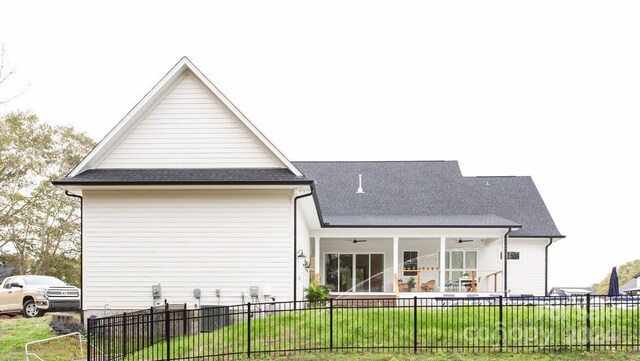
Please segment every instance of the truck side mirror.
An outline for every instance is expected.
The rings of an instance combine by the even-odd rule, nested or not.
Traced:
[[[23,288],[23,285],[14,282],[10,284],[10,288]]]

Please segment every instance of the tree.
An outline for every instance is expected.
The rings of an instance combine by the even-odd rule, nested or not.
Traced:
[[[80,229],[80,205],[77,199],[65,195],[63,191],[52,185],[51,181],[64,177],[91,149],[95,142],[85,134],[75,131],[72,127],[50,126],[41,122],[33,113],[15,112],[3,116],[0,120],[0,262],[14,268],[14,274],[46,274],[63,278],[69,282],[77,285],[79,281]]]
[[[640,273],[640,259],[636,259],[638,260],[630,261],[617,267],[618,278],[620,287],[622,287],[626,283],[631,280],[632,277]],[[606,295],[608,293],[608,289],[610,278],[610,272],[600,282],[592,285],[597,294],[602,294]]]
[[[0,88],[6,88],[7,83],[10,78],[14,75],[16,71],[14,68],[10,68],[6,52],[6,45],[0,42]],[[12,95],[0,95],[0,105],[3,105],[25,93],[29,87],[28,83],[20,89],[12,89],[13,93]]]

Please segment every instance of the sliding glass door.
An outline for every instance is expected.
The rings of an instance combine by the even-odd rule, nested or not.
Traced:
[[[333,292],[382,292],[384,289],[384,254],[342,254],[330,253],[325,255],[325,283]]]

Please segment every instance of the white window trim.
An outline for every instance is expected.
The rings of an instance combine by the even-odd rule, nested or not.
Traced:
[[[327,263],[327,255],[338,255],[338,261],[341,255],[353,255],[352,266],[352,279],[355,283],[356,275],[356,269],[355,265],[356,259],[356,255],[382,255],[383,270],[382,275],[382,279],[383,291],[371,291],[369,286],[369,291],[357,291],[353,288],[358,285],[353,284],[352,291],[332,291],[335,293],[352,293],[356,292],[377,293],[384,293],[385,277],[385,273],[386,269],[384,268],[385,262],[385,258],[386,254],[383,252],[337,252],[327,251],[322,253],[322,284],[326,285]],[[369,257],[369,269],[371,273],[371,257]],[[340,275],[338,272],[338,290],[340,283]]]
[[[416,275],[405,275],[404,266],[404,256],[405,252],[415,252],[416,254],[416,266],[419,270],[419,260],[420,254],[418,250],[407,249],[403,249],[402,252],[402,262],[401,260],[402,268],[402,276],[400,277],[415,277],[417,274],[417,269],[416,271]]]

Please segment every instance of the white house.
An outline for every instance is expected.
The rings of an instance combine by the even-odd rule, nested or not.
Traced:
[[[547,249],[554,242],[562,238],[530,177],[464,177],[456,161],[396,162],[291,162],[186,58],[181,59],[67,177],[53,183],[82,198],[82,309],[96,315],[106,309],[128,310],[146,308],[165,299],[170,303],[207,304],[232,304],[269,299],[301,300],[311,277],[331,287],[336,297],[414,297],[462,296],[490,294],[522,294],[545,295],[547,288]],[[161,285],[155,299],[152,293],[152,285]]]
[[[620,290],[621,294],[638,294],[640,291],[640,273],[639,273],[635,275],[629,280],[629,281],[620,287]]]

